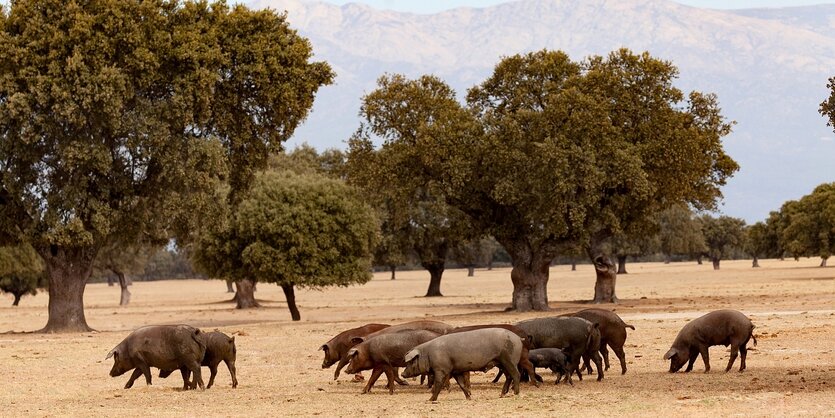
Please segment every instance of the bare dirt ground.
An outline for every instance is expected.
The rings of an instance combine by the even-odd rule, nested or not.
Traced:
[[[87,322],[100,332],[64,335],[21,333],[38,329],[46,323],[46,294],[22,299],[21,306],[13,309],[9,295],[0,296],[0,333],[0,356],[0,415],[7,416],[487,416],[511,415],[534,416],[835,416],[835,268],[817,268],[818,259],[794,261],[761,260],[762,269],[751,269],[749,261],[723,262],[721,271],[690,263],[628,265],[629,274],[618,277],[619,305],[602,305],[614,310],[637,329],[629,332],[626,349],[629,372],[620,376],[616,358],[612,357],[614,367],[601,383],[589,378],[572,386],[547,384],[537,388],[523,383],[521,395],[500,398],[500,385],[489,383],[496,371],[473,375],[473,400],[467,401],[457,387],[441,393],[438,403],[428,403],[429,393],[414,383],[389,396],[382,377],[371,394],[359,395],[362,385],[344,375],[333,382],[333,368],[321,370],[322,353],[316,349],[339,331],[371,322],[396,323],[427,317],[457,325],[515,321],[579,310],[592,295],[594,274],[591,266],[579,266],[575,273],[566,266],[553,266],[549,286],[552,313],[504,313],[512,291],[508,269],[479,270],[469,279],[463,270],[449,270],[444,274],[443,298],[423,298],[429,275],[420,271],[399,273],[395,282],[382,272],[368,284],[349,288],[296,292],[303,321],[292,323],[279,287],[261,284],[256,295],[265,307],[257,310],[235,311],[222,281],[168,281],[134,284],[131,306],[119,308],[119,288],[91,283],[85,295]],[[146,386],[141,378],[131,390],[122,389],[129,375],[111,379],[108,374],[113,361],[104,356],[132,330],[145,324],[185,323],[237,335],[239,388],[232,389],[229,375],[223,364],[212,390],[182,392],[179,373]],[[700,358],[692,373],[667,374],[668,363],[661,359],[681,327],[691,319],[718,308],[735,308],[752,318],[759,345],[748,352],[748,371],[724,373],[729,351],[723,347],[711,348],[712,372],[706,375]]]

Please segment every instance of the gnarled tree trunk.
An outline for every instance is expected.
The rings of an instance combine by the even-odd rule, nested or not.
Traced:
[[[422,265],[425,269],[429,271],[430,275],[430,283],[425,297],[438,297],[443,296],[441,293],[440,288],[442,276],[445,268],[443,263],[422,263]]]
[[[227,293],[234,293],[235,291],[233,287],[233,281],[231,280],[226,280],[227,289]]]
[[[533,249],[526,240],[499,240],[511,256],[512,262],[511,279],[514,287],[513,292],[511,309],[520,312],[533,311],[549,311],[547,292],[550,264],[556,254],[554,250],[541,248]]]
[[[473,277],[474,275],[474,271],[475,267],[471,266],[467,266],[468,274],[467,276],[469,277]]]
[[[617,273],[615,265],[608,256],[603,255],[599,255],[594,258],[593,262],[595,267],[596,274],[596,278],[593,303],[597,304],[602,303],[617,303],[618,299],[616,295],[616,281]]]
[[[617,270],[617,274],[628,274],[626,270],[626,266],[627,256],[625,255],[620,255],[616,257],[618,262]]]
[[[253,281],[248,279],[242,279],[235,282],[237,290],[235,297],[236,305],[236,309],[244,309],[260,307],[254,296],[254,291],[255,287]]]
[[[719,270],[720,268],[720,258],[718,257],[711,257],[713,268],[715,270]]]
[[[753,257],[752,266],[753,268],[757,268],[761,266],[759,264],[758,261],[758,257],[756,256]]]
[[[22,296],[22,294],[20,294],[14,293],[13,296],[14,296],[14,300],[12,306],[18,306]]]
[[[121,289],[120,306],[124,306],[129,304],[130,300],[131,294],[128,289],[128,281],[123,271],[117,269],[113,269],[113,272],[117,275]]]
[[[829,258],[823,258],[823,256],[820,265],[820,267],[826,267],[827,265],[827,259]]]
[[[290,283],[291,284],[282,284],[281,287],[284,293],[291,315],[292,321],[300,321],[300,314],[296,305],[295,299],[294,288],[294,284]]]
[[[49,283],[48,323],[40,332],[52,333],[63,332],[85,332],[93,330],[87,325],[84,313],[83,296],[87,281],[92,271],[92,266],[98,250],[92,247],[68,248],[53,246],[49,246],[36,249],[44,262],[45,268]]]

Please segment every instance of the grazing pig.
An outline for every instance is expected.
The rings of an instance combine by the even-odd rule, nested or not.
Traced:
[[[453,326],[438,321],[426,320],[419,320],[387,327],[367,335],[355,337],[351,340],[352,344],[356,345],[376,336],[390,333],[394,333],[406,330],[427,330],[442,335],[454,328]],[[338,375],[338,370],[348,363],[349,359],[346,354],[340,359],[334,381]],[[395,373],[395,378],[398,383],[402,385],[408,384]]]
[[[627,324],[615,313],[611,311],[602,309],[590,308],[574,313],[562,315],[563,316],[579,317],[598,324],[601,338],[599,351],[602,356],[605,366],[605,370],[608,371],[610,366],[607,345],[612,348],[612,350],[618,358],[622,369],[622,374],[626,374],[627,369],[624,350],[623,349],[627,337],[626,328],[630,328],[634,330],[634,326]],[[589,358],[584,356],[585,365],[590,371]]]
[[[225,362],[232,378],[232,387],[236,389],[237,385],[235,362],[236,360],[236,348],[234,335],[232,338],[223,333],[215,331],[203,334],[206,342],[206,350],[203,358],[201,362],[201,366],[208,366],[211,372],[210,379],[206,387],[207,389],[212,387],[216,376],[218,366],[221,361]],[[167,378],[174,370],[160,370],[159,378]],[[184,376],[188,376],[189,372],[187,371]]]
[[[570,377],[577,369],[584,353],[588,354],[594,362],[598,370],[598,381],[603,379],[602,360],[598,352],[599,348],[600,336],[598,325],[581,318],[569,317],[546,317],[521,321],[515,325],[529,334],[532,338],[532,347],[537,348],[554,348],[563,349],[570,361],[565,379],[566,383],[574,385]]]
[[[570,363],[570,358],[561,349],[553,348],[541,348],[530,350],[529,355],[529,359],[535,368],[549,368],[553,373],[558,375],[555,384],[559,383],[559,382],[566,373],[568,364]]]
[[[470,391],[465,379],[465,373],[472,371],[485,371],[498,366],[508,376],[502,390],[502,396],[507,393],[512,379],[514,393],[519,395],[519,373],[516,367],[520,359],[522,348],[522,341],[516,334],[508,330],[499,328],[486,328],[441,336],[418,346],[405,355],[406,367],[402,376],[407,378],[429,373],[433,374],[434,378],[431,401],[436,401],[441,389],[451,376],[455,379],[467,399],[470,399]]]
[[[697,357],[701,354],[705,367],[705,373],[710,371],[708,347],[716,345],[731,346],[731,355],[725,372],[731,369],[739,352],[741,356],[740,372],[746,369],[747,343],[753,337],[755,347],[757,342],[753,334],[754,325],[744,314],[735,310],[717,310],[709,313],[691,321],[684,326],[678,334],[672,345],[671,349],[664,355],[664,360],[670,360],[670,373],[678,372],[685,363],[689,362],[686,372],[691,371]]]
[[[346,373],[357,373],[363,370],[373,369],[372,374],[361,393],[369,393],[373,385],[382,373],[386,374],[388,381],[387,387],[392,395],[394,391],[395,375],[398,367],[402,367],[406,365],[404,360],[405,354],[417,346],[437,337],[441,334],[425,330],[403,330],[399,332],[379,335],[361,343],[350,349],[347,355],[350,361],[346,369]]]
[[[533,366],[528,358],[528,353],[531,347],[531,337],[523,330],[513,325],[507,324],[488,324],[486,325],[479,325],[459,327],[455,328],[448,332],[449,334],[469,331],[477,329],[494,328],[501,328],[506,329],[518,335],[522,341],[523,347],[519,364],[518,364],[520,372],[527,372],[526,375],[534,376],[535,374]],[[496,384],[503,374],[500,370],[492,382]],[[536,379],[532,378],[531,383],[538,387],[539,385]]]
[[[328,368],[339,361],[344,358],[350,348],[357,344],[351,341],[356,337],[362,337],[390,326],[386,324],[376,324],[372,323],[344,331],[340,333],[324,344],[320,348],[324,353],[325,357],[322,366],[323,369]],[[341,362],[334,373],[334,381],[338,378],[341,370],[345,363]],[[361,380],[361,374],[359,377],[354,380]]]
[[[200,365],[206,350],[206,343],[204,335],[199,329],[186,325],[160,325],[143,327],[134,331],[108,353],[106,360],[114,356],[114,364],[110,372],[111,377],[120,376],[129,370],[135,369],[124,389],[130,388],[138,377],[144,373],[148,385],[152,384],[150,367],[156,367],[162,370],[180,370],[183,376],[185,389],[194,388],[199,384],[200,390],[205,389],[201,374]],[[189,378],[189,373],[194,373],[194,383],[190,385]]]

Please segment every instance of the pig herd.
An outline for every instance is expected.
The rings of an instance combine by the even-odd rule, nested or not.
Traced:
[[[453,378],[466,397],[470,399],[470,372],[483,372],[496,367],[499,371],[493,383],[505,376],[502,397],[511,389],[518,395],[520,382],[527,381],[536,386],[543,381],[536,369],[548,369],[557,376],[555,383],[573,384],[572,374],[582,380],[584,371],[592,373],[592,362],[599,381],[609,367],[609,348],[620,361],[622,375],[627,371],[624,347],[627,335],[626,328],[636,329],[613,312],[601,309],[586,309],[575,313],[526,320],[513,324],[493,324],[456,327],[438,321],[422,320],[395,325],[369,324],[341,332],[320,347],[324,354],[323,369],[337,364],[333,378],[338,379],[342,368],[357,381],[363,380],[361,372],[372,371],[361,393],[368,393],[382,374],[386,375],[388,392],[394,393],[396,386],[407,384],[397,370],[403,368],[403,378],[426,377],[433,393],[430,400],[434,401]],[[158,368],[160,377],[165,378],[176,370],[181,372],[184,389],[204,388],[200,366],[208,366],[211,373],[207,388],[213,385],[219,362],[225,362],[232,378],[232,386],[237,387],[235,338],[219,332],[205,332],[187,325],[160,325],[143,327],[134,331],[107,354],[115,360],[109,375],[115,377],[134,370],[124,388],[130,388],[136,379],[143,375],[150,386],[152,379],[150,367]],[[740,372],[746,368],[747,343],[753,336],[754,325],[744,314],[733,310],[718,310],[686,323],[663,358],[670,361],[670,372],[676,372],[688,362],[687,372],[691,371],[697,356],[702,355],[706,371],[710,371],[708,347],[715,345],[731,346],[731,355],[726,371],[730,370],[737,357],[741,357]]]

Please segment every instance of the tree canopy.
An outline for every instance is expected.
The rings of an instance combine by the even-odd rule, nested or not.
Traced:
[[[173,235],[182,237],[208,212],[220,179],[231,183],[230,200],[246,189],[256,170],[265,166],[269,152],[277,150],[307,115],[319,86],[329,84],[334,76],[326,62],[313,62],[310,43],[290,28],[285,15],[269,10],[253,11],[243,6],[227,6],[224,2],[186,1],[21,0],[12,2],[0,29],[0,240],[13,241],[29,240],[43,260],[50,279],[49,319],[45,331],[88,331],[83,309],[83,288],[98,250],[116,237],[123,242],[164,242]]]
[[[15,246],[6,246],[0,247],[0,291],[14,295],[13,306],[17,306],[22,296],[27,294],[36,295],[38,289],[47,287],[47,282],[42,261],[32,247],[28,243]]]
[[[345,286],[364,283],[371,279],[371,260],[373,246],[377,238],[377,225],[370,207],[344,182],[314,174],[298,174],[288,171],[259,173],[252,187],[224,220],[216,222],[199,241],[194,253],[197,264],[209,276],[222,279],[249,278],[258,282],[277,283],[284,291],[293,320],[299,320],[300,316],[295,305],[294,286],[317,289],[329,286]]]
[[[658,214],[660,250],[666,257],[669,261],[673,255],[683,255],[698,256],[708,251],[707,248],[700,221],[686,205],[674,205]]]
[[[712,261],[715,270],[719,270],[721,259],[728,257],[731,250],[735,248],[740,249],[744,245],[745,235],[745,221],[741,219],[725,216],[713,217],[709,215],[702,215],[701,220],[702,230],[708,250],[708,254]]]
[[[446,86],[434,81],[425,88],[444,93],[438,106],[446,110],[430,123],[420,123],[408,145],[414,158],[403,161],[402,173],[420,184],[436,185],[450,205],[468,215],[478,231],[494,236],[513,258],[513,308],[519,311],[548,309],[547,296],[548,267],[551,261],[566,244],[591,248],[594,238],[617,233],[674,203],[687,203],[700,208],[713,208],[722,187],[738,166],[722,149],[721,138],[730,131],[713,95],[693,92],[686,95],[672,85],[678,71],[671,63],[625,50],[575,63],[563,52],[546,50],[503,58],[488,79],[468,91],[466,110],[452,98]],[[391,109],[409,108],[413,97],[402,94],[389,101]],[[608,295],[601,295],[600,301],[614,298],[613,282]],[[427,84],[424,76],[413,84]]]
[[[826,266],[826,261],[835,251],[835,183],[825,183],[815,188],[812,193],[803,197],[798,201],[788,205],[784,205],[786,222],[785,226],[782,231],[782,240],[794,255],[816,256],[822,259],[821,266]]]

